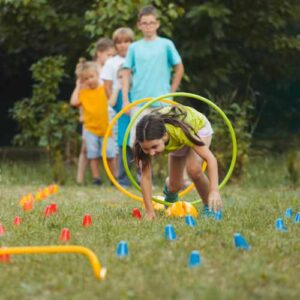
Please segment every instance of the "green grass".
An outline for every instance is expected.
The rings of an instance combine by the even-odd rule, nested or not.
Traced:
[[[300,211],[300,189],[289,189],[283,157],[253,159],[243,181],[226,186],[222,193],[225,206],[222,222],[218,222],[201,216],[197,218],[197,225],[194,229],[186,226],[183,219],[166,218],[162,213],[158,213],[155,222],[137,221],[131,217],[132,209],[140,204],[122,195],[108,184],[98,188],[90,186],[78,187],[69,180],[67,185],[60,188],[59,193],[36,205],[34,211],[24,214],[18,205],[19,198],[28,192],[32,192],[51,183],[51,173],[47,164],[42,162],[28,163],[17,163],[1,162],[0,185],[0,222],[5,226],[6,232],[0,239],[0,246],[59,245],[58,238],[62,227],[69,227],[71,234],[70,244],[83,245],[93,250],[108,271],[106,281],[100,282],[95,279],[90,265],[86,257],[79,255],[13,255],[9,264],[0,264],[1,299],[256,299],[299,299],[300,289],[300,224],[292,224],[291,220],[285,219],[288,230],[287,234],[274,231],[275,218],[283,217],[285,209],[291,206],[294,211]],[[252,247],[250,251],[237,251],[233,245],[233,235],[236,231],[242,233]],[[188,256],[192,250],[200,250],[203,262],[199,268],[191,269],[187,267]],[[129,248],[129,256],[125,259],[118,259],[115,253],[119,240],[127,241]],[[174,242],[166,241],[164,237],[164,226],[170,222],[174,225],[178,239]],[[43,221],[42,213],[45,206],[52,201],[57,203],[59,212]],[[91,213],[94,225],[86,229],[81,226],[84,213]],[[18,228],[12,224],[15,215],[21,215],[23,222]],[[196,195],[192,193],[185,200],[195,199]],[[161,190],[156,186],[156,193]]]

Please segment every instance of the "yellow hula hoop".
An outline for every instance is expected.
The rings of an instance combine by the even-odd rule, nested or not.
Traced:
[[[129,104],[129,105],[123,108],[111,121],[106,131],[103,142],[102,153],[102,158],[104,167],[109,178],[111,182],[115,185],[118,190],[127,196],[133,199],[138,201],[143,202],[143,198],[140,196],[134,194],[124,188],[120,185],[112,174],[110,170],[108,165],[107,160],[106,150],[109,136],[111,133],[113,127],[121,116],[128,111],[133,107],[139,104],[152,100],[152,98],[144,98]],[[192,182],[192,184],[182,191],[179,195],[181,197],[188,193],[194,188],[194,184]],[[153,201],[169,206],[172,204],[155,198],[153,198]],[[173,105],[178,104],[175,101],[164,99],[160,101]]]
[[[93,251],[86,247],[80,246],[71,245],[67,246],[40,246],[16,247],[0,248],[0,255],[7,254],[19,255],[26,254],[46,254],[69,253],[75,253],[84,255],[88,257],[91,265],[93,269],[95,277],[100,280],[105,278],[106,274],[106,268],[102,267],[97,257]]]

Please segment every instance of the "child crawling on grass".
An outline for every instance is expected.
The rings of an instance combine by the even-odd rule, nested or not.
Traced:
[[[209,148],[212,138],[213,131],[210,123],[206,117],[196,110],[190,107],[178,104],[175,106],[170,106],[157,109],[141,118],[136,127],[136,135],[134,149],[134,155],[136,163],[141,170],[141,186],[146,212],[146,218],[151,220],[155,218],[155,214],[152,204],[152,179],[151,158],[163,153],[169,153],[168,164],[169,179],[166,183],[164,190],[165,197],[165,201],[174,202],[178,200],[178,192],[182,189],[183,183],[183,175],[185,167],[189,176],[195,185],[196,189],[204,204],[204,210],[209,210],[213,209],[215,212],[222,208],[222,202],[218,187],[218,173],[217,160]],[[208,179],[202,170],[202,162],[206,161],[207,165]]]

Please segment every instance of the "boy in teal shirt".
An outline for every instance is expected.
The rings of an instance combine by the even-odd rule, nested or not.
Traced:
[[[165,94],[176,91],[181,81],[183,75],[184,69],[181,58],[172,41],[168,39],[159,37],[157,31],[160,25],[155,8],[151,6],[143,7],[138,16],[138,28],[143,32],[143,39],[135,42],[130,45],[123,66],[124,67],[122,88],[123,92],[123,107],[129,104],[128,94],[131,81],[132,85],[130,90],[131,96],[131,101],[133,102],[143,98],[153,98]],[[135,126],[132,126],[130,145],[134,145],[132,139],[135,135]],[[139,108],[135,108],[130,111],[133,116]],[[162,106],[162,103],[156,102],[152,107]],[[171,82],[171,74],[173,68],[174,74]],[[145,110],[145,114],[150,111]]]

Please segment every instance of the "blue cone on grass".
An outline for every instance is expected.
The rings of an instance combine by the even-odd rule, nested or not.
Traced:
[[[235,233],[234,236],[234,243],[236,248],[239,249],[250,250],[251,247],[249,245],[244,237],[239,233]]]
[[[297,212],[297,213],[294,219],[294,223],[300,223],[300,212]]]
[[[220,210],[218,210],[216,214],[215,212],[215,220],[218,221],[222,220],[222,211]]]
[[[168,240],[175,240],[177,239],[174,227],[170,224],[168,224],[167,226],[166,224],[165,231],[165,238]]]
[[[292,209],[293,208],[287,208],[285,212],[285,217],[287,218],[291,218],[292,216],[292,212],[293,214]]]
[[[128,256],[128,245],[126,241],[120,241],[118,244],[116,252],[116,255],[121,258]]]
[[[285,226],[282,218],[278,218],[277,220],[276,218],[275,224],[275,228],[277,231],[286,232],[287,230],[287,228]]]
[[[195,220],[191,215],[187,215],[185,218],[185,222],[188,226],[193,227],[197,226],[196,225],[196,221]]]
[[[188,261],[188,265],[190,268],[194,268],[200,266],[201,264],[201,256],[199,251],[195,250],[193,251],[192,251],[189,257]]]

